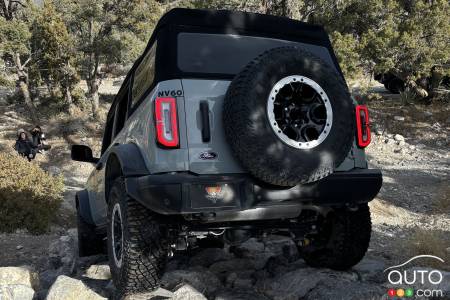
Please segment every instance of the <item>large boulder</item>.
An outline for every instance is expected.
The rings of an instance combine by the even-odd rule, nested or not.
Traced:
[[[207,298],[201,293],[191,286],[189,285],[183,285],[177,289],[174,293],[172,299],[173,300],[183,300],[187,299],[192,300],[207,300]]]
[[[0,267],[0,286],[9,285],[22,285],[27,286],[33,289],[39,288],[39,277],[37,273],[33,271],[30,267],[26,266],[22,267]]]
[[[267,300],[270,299],[264,296],[265,295],[260,294],[255,291],[251,290],[238,288],[239,289],[226,290],[221,292],[217,294],[215,300]]]
[[[0,299],[3,300],[31,300],[34,298],[35,292],[32,288],[26,285],[20,284],[12,284],[8,285],[0,285]]]
[[[92,279],[103,280],[107,280],[111,279],[111,274],[109,265],[105,264],[100,264],[102,265],[92,265],[86,270],[85,277]]]
[[[50,289],[47,296],[46,300],[77,300],[81,299],[86,300],[104,300],[108,299],[101,296],[87,287],[82,281],[78,280],[62,275],[57,278],[57,279]]]
[[[227,274],[227,273],[246,270],[257,270],[262,269],[265,265],[269,257],[259,257],[254,259],[252,258],[236,258],[225,261],[216,262],[209,267],[210,271],[219,275]]]
[[[33,271],[31,267],[26,266],[22,267],[0,267],[0,300],[32,300],[35,294],[34,289],[38,289],[40,285],[39,282],[39,278],[37,273]]]
[[[222,288],[222,284],[215,274],[208,270],[204,268],[199,267],[188,270],[178,270],[167,272],[163,277],[161,282],[163,287],[170,290],[174,290],[174,289],[182,284],[188,284],[192,287],[201,292],[207,295],[211,295],[215,293],[218,289]]]
[[[52,242],[49,247],[49,263],[51,267],[58,270],[60,274],[71,275],[74,271],[76,266],[76,262],[78,254],[76,249],[78,249],[77,244],[77,233],[75,229],[69,230],[67,235],[62,235],[59,239]]]
[[[315,288],[308,292],[305,298],[307,300],[312,300],[321,299],[325,300],[344,299],[349,300],[372,299],[383,299],[383,296],[387,297],[387,289],[379,284],[373,284],[356,281],[350,281],[345,279],[331,278],[325,278]]]
[[[274,278],[267,278],[257,281],[256,288],[264,293],[271,298],[277,300],[298,299],[306,297],[310,291],[317,287],[322,286],[321,282],[325,282],[331,280],[336,280],[348,282],[356,282],[358,278],[357,274],[352,272],[340,272],[324,269],[317,269],[306,267],[278,275]]]
[[[199,266],[208,267],[214,263],[221,261],[229,260],[232,257],[231,254],[219,248],[207,248],[200,251],[192,257],[189,261],[189,265],[194,266]]]
[[[382,261],[368,258],[364,258],[360,263],[353,267],[353,270],[358,273],[361,278],[365,281],[371,281],[378,282],[380,283],[385,281],[385,275],[383,271],[386,267],[385,263]]]

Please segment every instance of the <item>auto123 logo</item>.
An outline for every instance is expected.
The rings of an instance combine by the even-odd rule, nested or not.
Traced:
[[[436,269],[415,267],[413,268],[406,268],[405,266],[418,259],[426,258],[436,260],[442,263],[446,263],[443,259],[439,257],[431,255],[418,255],[399,265],[389,267],[382,272],[386,274],[391,287],[388,291],[388,296],[394,298],[434,298],[440,298],[445,296],[440,286],[444,279],[444,277],[441,271]]]

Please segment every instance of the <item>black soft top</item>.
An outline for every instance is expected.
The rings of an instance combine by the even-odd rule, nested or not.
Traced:
[[[321,38],[329,39],[322,26],[313,25],[284,17],[236,11],[176,8],[164,14],[155,27],[155,32],[168,25],[181,25],[188,26],[207,27],[217,29],[226,33],[233,33],[241,31],[259,33],[259,35],[270,34],[276,34],[279,38],[291,36],[291,38],[300,37],[304,38],[307,36],[316,40]]]
[[[177,65],[177,34],[186,32],[195,33],[228,34],[243,35],[276,39],[311,44],[327,48],[337,70],[342,74],[327,34],[322,26],[314,25],[283,17],[236,11],[176,8],[164,14],[157,23],[144,52],[136,61],[127,75],[117,97],[119,99],[128,87],[134,71],[148,51],[157,43],[153,83],[151,88],[160,81],[182,78],[231,79],[235,76],[228,74],[194,73],[182,72]]]

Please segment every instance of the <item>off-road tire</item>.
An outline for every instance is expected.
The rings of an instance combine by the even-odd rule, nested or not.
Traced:
[[[289,186],[316,181],[328,176],[344,160],[352,145],[354,138],[355,119],[353,103],[347,88],[341,76],[328,64],[308,51],[293,47],[282,47],[269,50],[259,56],[252,61],[234,78],[227,91],[224,102],[223,111],[223,122],[227,140],[231,147],[234,154],[243,167],[256,178],[266,183],[281,186]],[[331,128],[326,138],[316,147],[309,149],[301,149],[295,148],[283,142],[273,131],[267,113],[267,101],[272,88],[278,80],[293,75],[300,75],[311,79],[318,83],[329,97],[333,113],[333,120]]]
[[[371,231],[371,220],[369,208],[367,204],[361,204],[356,211],[345,209],[336,210],[329,215],[319,230],[319,234],[312,241],[312,245],[299,248],[300,254],[307,264],[313,267],[324,268],[328,268],[336,270],[346,270],[357,264],[364,256],[369,246]]]
[[[97,234],[96,229],[95,231],[95,226],[88,223],[83,219],[78,210],[77,211],[77,221],[78,243],[78,251],[79,257],[83,257],[106,253],[105,252],[105,244],[101,235]]]
[[[120,296],[134,293],[147,292],[158,288],[167,262],[168,252],[167,235],[165,229],[158,220],[158,216],[127,195],[125,189],[123,178],[118,178],[114,182],[110,192],[108,207],[108,226],[107,230],[108,238],[108,249],[109,263],[114,284]],[[113,254],[111,221],[113,208],[117,203],[120,205],[120,211],[123,228],[122,234],[123,238],[122,260],[120,268],[116,263]]]

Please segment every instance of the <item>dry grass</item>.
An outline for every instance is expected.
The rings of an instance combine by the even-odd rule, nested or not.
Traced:
[[[434,230],[427,230],[419,228],[415,228],[410,236],[405,241],[403,244],[404,251],[411,257],[424,254],[437,256],[443,259],[446,263],[442,263],[435,260],[428,260],[424,266],[425,267],[434,267],[440,269],[450,270],[450,252],[448,249],[450,246],[450,235],[448,231]]]

